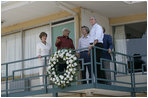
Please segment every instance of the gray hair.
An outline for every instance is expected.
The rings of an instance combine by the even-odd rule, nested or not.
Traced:
[[[90,18],[94,18],[96,21],[96,17],[94,16],[90,16]]]
[[[89,28],[87,26],[83,26],[80,28],[85,28],[85,30],[87,31],[87,35],[90,31]]]
[[[70,34],[70,30],[66,28],[64,28],[63,27],[62,32],[66,32],[65,31],[67,32],[67,30]]]

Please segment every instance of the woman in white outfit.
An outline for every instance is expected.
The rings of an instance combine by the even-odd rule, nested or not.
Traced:
[[[42,58],[41,56],[49,55],[51,48],[51,46],[46,42],[47,36],[48,35],[44,32],[41,32],[39,36],[39,37],[41,40],[42,41],[37,44],[37,55],[39,59],[39,64],[40,66],[44,65],[45,61],[44,57]],[[39,75],[42,75],[44,74],[45,76],[46,72],[46,68],[45,67],[41,67],[40,69],[39,67]],[[43,76],[41,76],[40,79],[40,85],[43,85],[44,84],[44,80]],[[46,61],[47,59],[47,63],[48,63],[49,57],[47,57]]]

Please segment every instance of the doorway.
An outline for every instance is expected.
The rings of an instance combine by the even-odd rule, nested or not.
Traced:
[[[57,24],[57,25],[52,26],[52,30],[51,28],[52,32],[52,52],[53,52],[57,51],[57,47],[55,45],[56,40],[58,36],[62,36],[63,34],[62,30],[65,28],[68,28],[70,31],[69,37],[73,40],[74,47],[75,45],[75,34],[74,25],[74,21],[69,21],[69,22]]]

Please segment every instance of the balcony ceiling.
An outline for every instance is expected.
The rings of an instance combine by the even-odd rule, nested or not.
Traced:
[[[5,23],[2,23],[2,27],[13,25],[18,23],[36,18],[48,15],[62,11],[64,10],[60,8],[59,8],[55,1],[4,1],[6,2],[1,2],[1,20]],[[128,4],[122,1],[84,1],[64,1],[66,2],[62,2],[69,8],[71,8],[80,7],[85,8],[98,13],[105,16],[110,17],[126,16],[131,14],[146,13],[147,11],[147,6],[146,2],[141,2],[132,4]]]

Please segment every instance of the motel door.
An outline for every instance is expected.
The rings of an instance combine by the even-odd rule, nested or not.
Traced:
[[[55,45],[56,39],[58,36],[62,36],[63,34],[62,30],[65,28],[68,28],[70,31],[69,37],[73,40],[74,47],[75,45],[75,35],[74,31],[75,33],[74,28],[74,22],[73,21],[71,22],[65,23],[54,25],[52,27],[52,52],[53,52],[57,51],[57,47]]]

